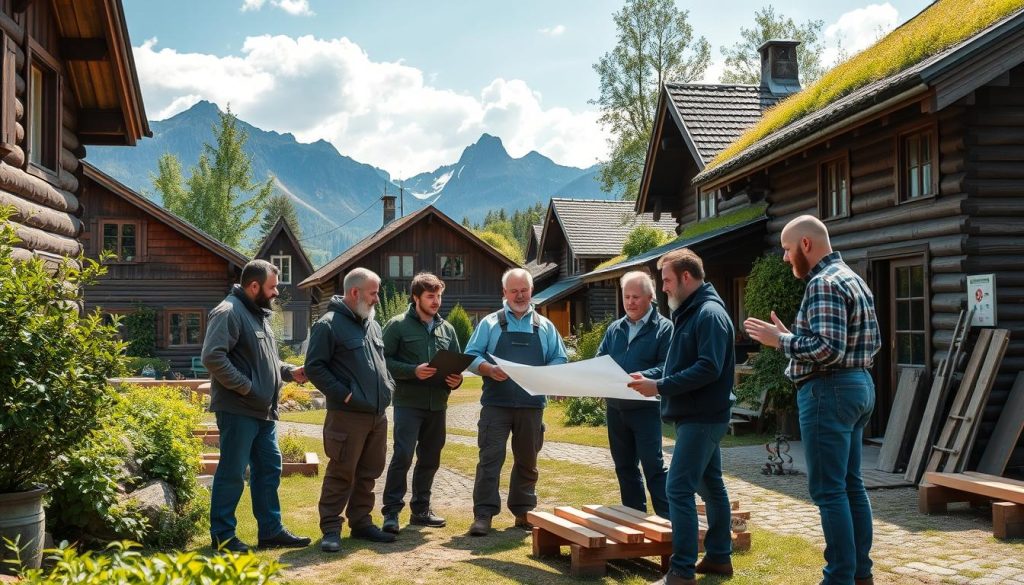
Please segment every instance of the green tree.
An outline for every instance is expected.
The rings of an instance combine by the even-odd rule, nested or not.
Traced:
[[[668,234],[656,228],[649,226],[640,225],[633,229],[627,237],[622,249],[622,253],[629,257],[636,256],[655,248],[667,242],[671,238]]]
[[[690,82],[701,78],[710,63],[710,43],[703,36],[695,37],[688,19],[688,11],[677,9],[673,0],[627,0],[626,5],[612,16],[618,31],[616,45],[593,66],[600,79],[600,95],[594,102],[602,111],[599,121],[613,134],[609,141],[612,150],[610,161],[602,167],[600,178],[603,190],[611,192],[616,186],[623,187],[626,199],[637,197],[646,151],[661,89],[665,81]]]
[[[390,319],[407,311],[411,300],[407,292],[398,290],[392,281],[389,280],[382,283],[379,294],[380,300],[376,308],[374,316],[376,320],[382,327],[387,324]]]
[[[239,247],[246,232],[257,224],[273,188],[273,178],[269,177],[264,183],[254,183],[252,174],[251,161],[244,151],[247,135],[238,125],[237,118],[229,110],[220,114],[219,123],[213,127],[216,145],[205,143],[197,164],[192,168],[188,180],[183,179],[180,162],[173,154],[165,153],[158,162],[158,172],[152,179],[154,187],[162,196],[165,207],[231,247]]]
[[[461,304],[456,304],[448,314],[447,319],[455,330],[461,348],[464,352],[474,329],[470,316],[461,306]]]
[[[301,228],[294,205],[288,195],[283,193],[275,193],[269,197],[263,213],[263,217],[260,227],[260,241],[264,240],[276,224],[279,218],[283,217],[298,239],[302,239],[302,232]]]
[[[720,81],[724,83],[759,84],[761,75],[761,60],[758,49],[765,41],[773,39],[793,39],[801,43],[797,48],[797,56],[799,75],[802,84],[806,86],[821,77],[825,71],[820,56],[825,46],[820,42],[824,20],[809,20],[801,25],[796,24],[792,19],[776,13],[774,7],[770,5],[754,12],[754,24],[752,28],[741,27],[740,34],[742,41],[736,43],[731,47],[722,47],[721,51],[725,59],[725,69]]]

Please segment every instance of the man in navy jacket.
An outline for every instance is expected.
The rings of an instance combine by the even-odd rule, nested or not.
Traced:
[[[663,460],[660,409],[658,401],[608,399],[606,417],[610,449],[619,484],[622,504],[641,511],[647,511],[644,485],[638,464],[642,466],[654,513],[665,518],[669,518],[669,507],[666,492],[667,469]],[[625,316],[609,324],[596,355],[608,355],[627,372],[639,372],[645,375],[652,375],[661,370],[667,356],[672,330],[672,322],[659,314],[654,303],[655,285],[650,275],[639,270],[624,275],[620,281]]]
[[[672,314],[674,328],[669,351],[663,370],[649,377],[637,373],[629,386],[646,396],[661,395],[662,418],[675,425],[677,438],[669,471],[667,492],[673,533],[673,551],[670,571],[658,582],[670,585],[696,584],[695,573],[732,575],[730,526],[731,520],[730,504],[722,477],[720,442],[728,429],[735,365],[734,344],[734,328],[723,301],[710,283],[705,283],[702,259],[687,248],[666,253],[658,262]],[[704,543],[706,556],[697,565],[698,529],[695,493],[699,493],[706,504],[708,526]]]

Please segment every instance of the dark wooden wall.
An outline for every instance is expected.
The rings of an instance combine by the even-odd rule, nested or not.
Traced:
[[[310,322],[312,295],[310,288],[300,289],[296,285],[310,276],[311,272],[305,268],[299,259],[302,254],[282,230],[268,248],[267,254],[260,259],[271,261],[271,256],[284,255],[291,256],[291,285],[279,284],[279,292],[283,301],[279,303],[282,310],[292,312],[293,323],[292,325],[293,337],[291,341],[298,343],[307,339]]]

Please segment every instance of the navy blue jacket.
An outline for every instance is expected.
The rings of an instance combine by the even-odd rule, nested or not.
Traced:
[[[724,303],[710,283],[705,283],[675,310],[671,316],[674,326],[669,352],[663,369],[657,384],[661,400],[662,419],[676,423],[728,423],[730,419],[731,401],[735,370],[734,328]]]
[[[632,341],[627,340],[629,336],[628,315],[609,324],[597,352],[597,356],[608,355],[628,373],[638,372],[648,377],[659,375],[667,357],[672,333],[672,321],[659,314],[656,305],[653,314],[648,318]],[[648,408],[655,409],[659,408],[659,403],[654,401],[613,399],[607,399],[607,407],[625,410]]]

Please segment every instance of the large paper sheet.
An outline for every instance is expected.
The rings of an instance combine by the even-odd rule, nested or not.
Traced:
[[[645,397],[626,386],[632,379],[610,356],[605,355],[592,359],[563,364],[542,366],[530,366],[508,361],[492,356],[497,364],[518,384],[531,395],[544,395],[586,397],[613,398],[633,400],[657,400],[657,397]]]

